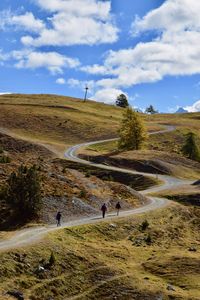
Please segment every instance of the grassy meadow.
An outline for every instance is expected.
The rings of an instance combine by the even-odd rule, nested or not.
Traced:
[[[198,228],[199,224],[199,215],[195,214],[192,208],[187,209],[177,204],[171,207],[144,215],[131,217],[124,219],[110,220],[94,225],[88,225],[62,229],[50,234],[41,242],[36,245],[1,253],[0,290],[5,291],[15,288],[23,292],[26,299],[37,300],[60,299],[78,299],[82,300],[91,299],[125,299],[154,300],[160,297],[164,300],[173,299],[185,299],[196,300],[200,299],[200,274],[199,265],[200,237]],[[53,250],[55,258],[53,265],[49,266],[49,259]],[[38,271],[38,266],[43,266],[46,271]],[[147,227],[143,228],[142,223],[147,220]],[[0,299],[11,299],[4,294],[4,298]],[[195,251],[189,251],[194,247]],[[172,285],[173,290],[169,290]]]
[[[0,300],[14,300],[6,293],[15,289],[23,293],[25,300],[133,300],[200,300],[200,233],[199,186],[187,185],[177,189],[160,192],[158,195],[172,200],[166,208],[139,215],[116,219],[106,218],[105,221],[94,224],[61,229],[49,234],[36,244],[0,252]],[[90,212],[99,214],[99,207],[105,200],[109,203],[111,211],[115,209],[115,204],[119,196],[126,209],[140,206],[144,199],[135,190],[140,190],[158,183],[156,178],[159,173],[181,178],[200,179],[200,164],[183,157],[181,153],[185,132],[194,131],[197,135],[200,146],[200,113],[178,115],[160,114],[151,116],[142,115],[148,131],[156,131],[164,128],[164,125],[175,125],[176,131],[150,136],[142,150],[119,152],[117,148],[117,142],[97,144],[81,150],[79,154],[93,160],[116,166],[155,174],[155,178],[150,180],[144,176],[123,174],[101,170],[93,166],[87,166],[62,159],[64,150],[72,145],[84,142],[117,137],[124,109],[109,105],[72,98],[53,95],[0,95],[0,137],[1,155],[8,155],[12,161],[0,164],[0,183],[2,188],[13,170],[17,169],[20,164],[32,165],[36,163],[42,180],[45,219],[41,222],[52,224],[55,220],[55,212],[62,207],[65,217],[64,221],[79,217],[88,216]],[[15,232],[7,230],[0,232],[0,241],[10,238]],[[74,198],[80,206],[74,207]],[[36,226],[34,222],[26,226]],[[83,207],[87,208],[84,212]]]
[[[80,99],[54,95],[30,95],[13,94],[9,95],[0,95],[0,102],[1,110],[0,127],[14,136],[37,142],[42,143],[58,154],[62,155],[64,151],[68,146],[89,141],[113,138],[117,137],[121,119],[124,110],[118,107],[92,101],[88,101],[84,102]],[[162,127],[149,120],[147,124],[149,130],[156,130]]]

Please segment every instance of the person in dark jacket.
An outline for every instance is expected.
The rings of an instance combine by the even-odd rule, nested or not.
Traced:
[[[105,218],[105,214],[107,210],[107,207],[105,203],[104,203],[101,208],[102,213],[102,217]]]
[[[58,226],[56,227],[61,226],[61,218],[62,216],[60,211],[59,211],[56,216],[57,225]]]
[[[118,201],[115,207],[117,211],[117,217],[119,215],[119,211],[121,208],[120,202]]]

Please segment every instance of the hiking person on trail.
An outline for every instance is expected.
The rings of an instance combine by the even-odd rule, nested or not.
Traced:
[[[61,218],[62,216],[60,211],[59,211],[56,216],[57,225],[58,226],[56,227],[61,226]]]
[[[105,203],[104,203],[101,208],[102,213],[102,217],[105,218],[105,214],[107,210],[107,207]]]
[[[121,208],[120,202],[118,201],[115,207],[117,210],[117,217],[119,215],[119,211]]]

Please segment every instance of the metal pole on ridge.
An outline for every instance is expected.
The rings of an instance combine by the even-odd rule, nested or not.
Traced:
[[[87,93],[89,88],[86,83],[85,91],[84,102],[87,100]]]

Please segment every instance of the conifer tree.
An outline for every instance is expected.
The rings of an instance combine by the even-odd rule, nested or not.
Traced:
[[[192,132],[190,132],[186,134],[186,138],[185,143],[182,148],[182,153],[187,157],[190,159],[198,161],[200,161],[200,152],[196,142],[196,135]]]
[[[159,112],[155,110],[153,106],[154,105],[150,105],[150,106],[146,108],[145,112],[151,114],[155,114]]]
[[[21,217],[21,221],[31,220],[38,216],[38,213],[41,207],[41,195],[40,180],[35,166],[28,168],[25,166],[20,166],[17,172],[13,172],[10,176],[7,183],[6,196],[6,200],[10,206],[13,211],[13,215],[17,218]]]
[[[129,107],[130,108],[127,108],[124,114],[121,127],[119,131],[119,134],[120,138],[118,144],[118,148],[124,150],[137,150],[141,149],[142,145],[146,138],[146,131],[143,124],[142,120],[139,114]]]
[[[116,104],[116,105],[120,107],[125,108],[129,106],[128,100],[125,94],[121,94],[117,97]]]

